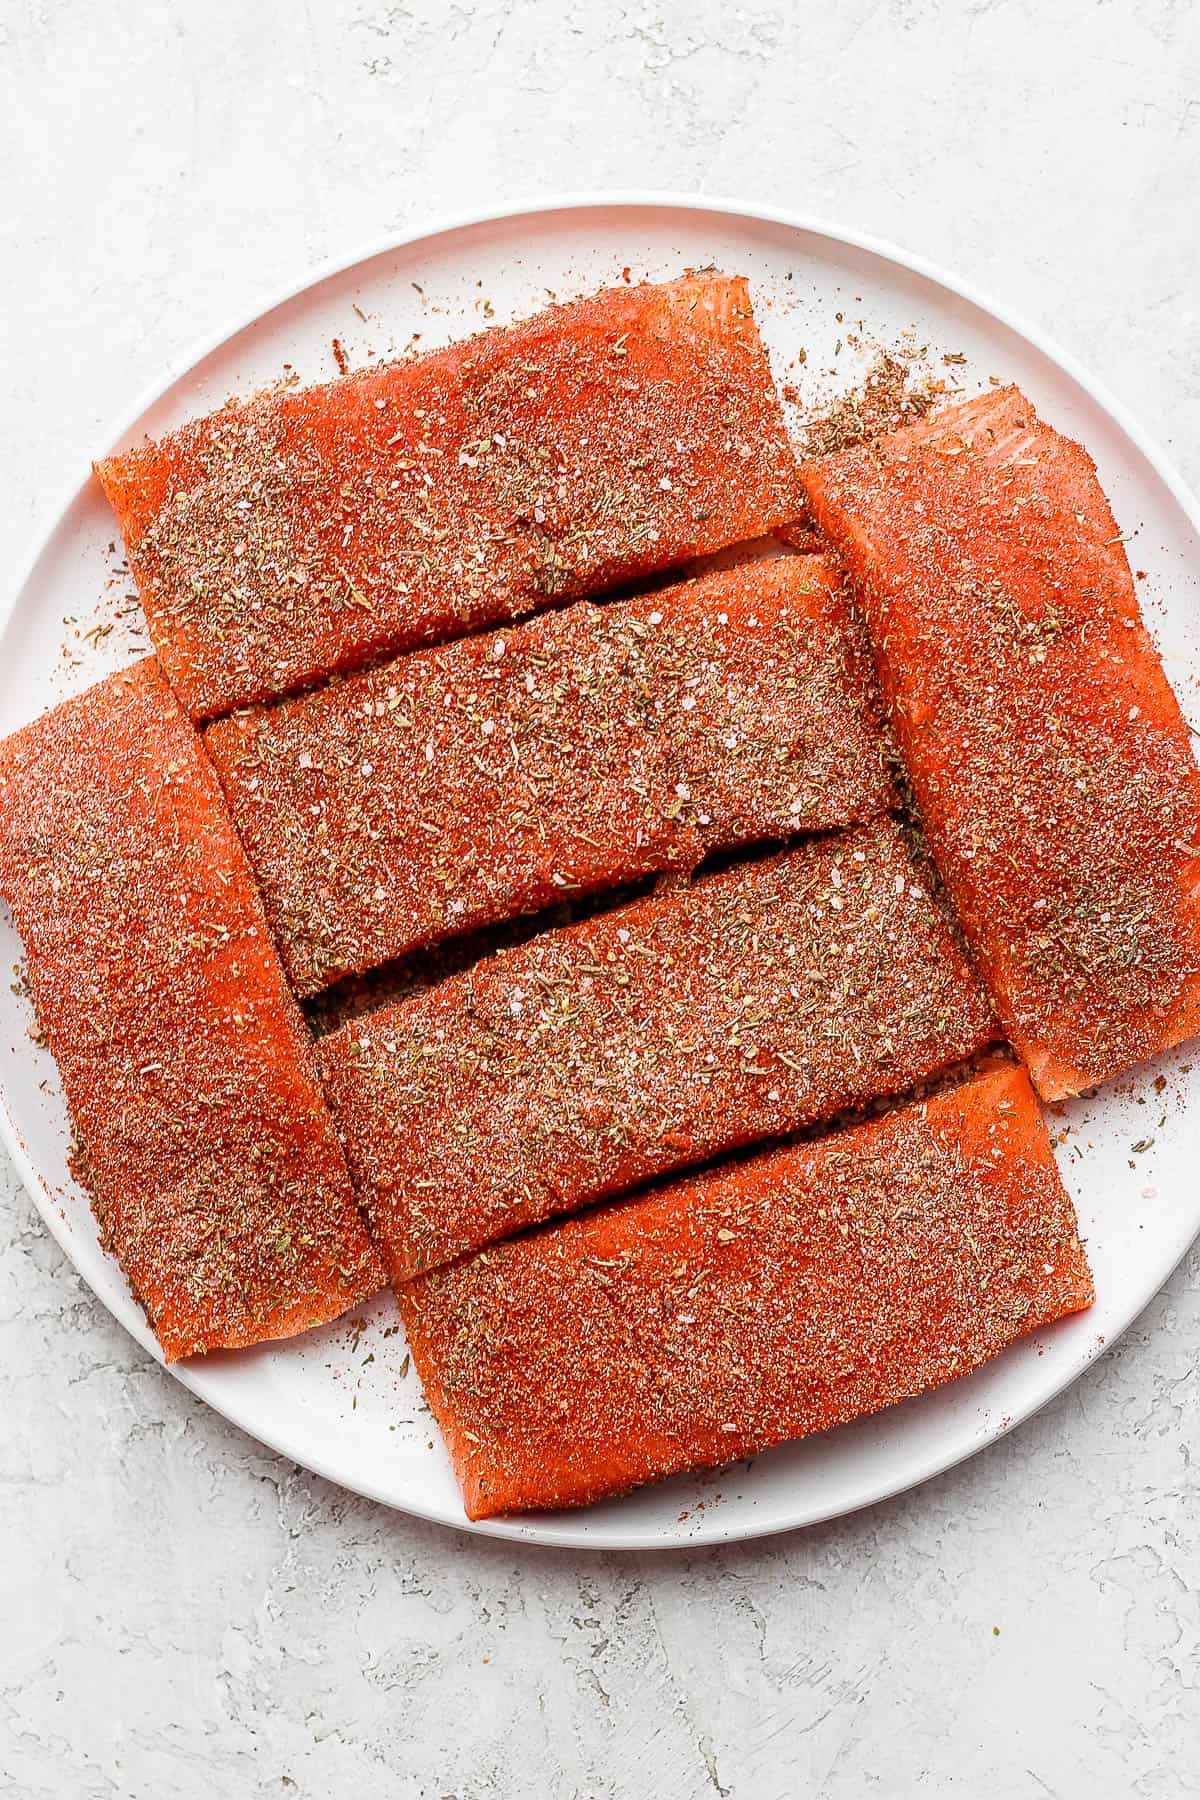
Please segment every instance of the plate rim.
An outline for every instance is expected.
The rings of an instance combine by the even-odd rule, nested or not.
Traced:
[[[1135,446],[1200,537],[1200,505],[1169,456],[1120,399],[1074,355],[1035,322],[972,281],[891,240],[820,215],[719,194],[625,188],[521,196],[509,202],[425,217],[416,224],[307,265],[299,276],[269,290],[214,329],[193,339],[105,430],[93,452],[85,452],[86,472],[63,487],[0,606],[0,643],[22,596],[65,519],[93,481],[92,464],[121,444],[146,413],[194,368],[232,339],[309,290],[368,261],[470,228],[556,213],[646,209],[716,215],[782,227],[865,252],[933,283],[1006,327],[1069,377]],[[812,1507],[800,1517],[723,1525],[710,1513],[700,1529],[670,1537],[606,1524],[579,1536],[574,1513],[552,1523],[543,1515],[477,1520],[451,1517],[431,1506],[398,1499],[359,1479],[352,1485],[311,1452],[245,1423],[236,1404],[224,1404],[207,1392],[203,1365],[169,1364],[131,1295],[125,1310],[92,1287],[72,1255],[72,1235],[0,1096],[0,1139],[44,1223],[89,1291],[174,1380],[248,1437],[332,1484],[395,1511],[456,1531],[530,1545],[589,1551],[686,1551],[806,1529],[884,1502],[964,1463],[1033,1417],[1078,1379],[1125,1334],[1178,1268],[1195,1237],[1184,1243],[1170,1269],[1139,1300],[1123,1325],[1068,1364],[1062,1378],[1029,1410],[984,1429],[976,1442],[947,1456],[935,1452],[920,1466],[845,1504]]]

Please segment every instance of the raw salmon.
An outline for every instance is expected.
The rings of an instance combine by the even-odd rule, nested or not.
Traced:
[[[1019,1338],[1092,1303],[1093,1286],[1070,1199],[1063,1189],[1027,1076],[1008,1063],[962,1086],[855,1128],[672,1185],[470,1257],[399,1290],[412,1354],[456,1468],[469,1517],[583,1504],[677,1472],[720,1464],[858,1418],[970,1372]]]
[[[759,562],[601,608],[581,604],[515,628],[420,652],[276,707],[237,714],[210,727],[205,738],[260,885],[292,984],[302,995],[421,946],[652,871],[692,867],[712,848],[876,817],[896,802],[869,651],[828,561],[795,557]]]
[[[1047,1099],[1077,1092],[1200,1030],[1200,780],[1184,719],[1141,618],[1116,524],[1087,452],[1040,421],[1026,397],[1010,386],[806,467],[802,476],[814,518],[844,555],[865,606],[881,680],[930,845],[1006,1028]]]
[[[23,940],[38,1018],[59,1066],[78,1142],[77,1169],[91,1189],[103,1233],[150,1317],[168,1359],[294,1333],[339,1314],[383,1284],[383,1272],[367,1240],[345,1163],[316,1077],[307,1032],[286,984],[246,862],[199,739],[153,661],[146,661],[69,701],[0,744],[0,884]]]
[[[352,1022],[317,1044],[318,1064],[374,1235],[397,1281],[532,1224],[737,1145],[786,1131],[910,1084],[979,1048],[994,1032],[990,1009],[895,824],[887,820],[674,888],[515,947],[407,1001]]]
[[[156,649],[181,700],[196,718],[285,693],[390,652],[438,640],[591,593],[773,528],[798,510],[794,462],[745,279],[707,272],[674,282],[609,290],[410,361],[369,369],[315,388],[270,391],[98,465],[97,472],[120,521]]]

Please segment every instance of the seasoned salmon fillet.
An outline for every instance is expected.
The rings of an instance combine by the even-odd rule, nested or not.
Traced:
[[[1092,1282],[1070,1199],[1062,1187],[1028,1077],[1007,1063],[949,1092],[859,1126],[692,1178],[469,1257],[399,1290],[411,1351],[457,1472],[468,1517],[583,1504],[677,1472],[724,1463],[871,1413],[966,1374],[1025,1335],[1092,1303]]]
[[[897,803],[869,649],[828,560],[797,557],[758,562],[600,608],[584,603],[513,628],[416,653],[279,706],[236,714],[209,727],[205,739],[257,877],[292,985],[303,995],[419,947],[650,872],[693,867],[711,849],[870,819]]]
[[[113,676],[0,743],[0,885],[23,941],[36,1013],[58,1065],[77,1138],[77,1170],[90,1187],[102,1232],[146,1310],[168,1359],[285,1336],[334,1317],[384,1284],[314,1069],[307,1031],[289,991],[240,845],[201,743],[153,660]]]
[[[372,368],[317,387],[273,390],[97,464],[97,473],[120,522],[156,649],[182,703],[197,718],[283,694],[394,651],[447,638],[609,587],[772,528],[798,509],[794,462],[745,279],[710,272],[599,293],[412,360]]]
[[[1027,398],[1009,386],[902,430],[807,466],[801,474],[814,519],[845,558],[865,608],[883,690],[930,845],[1004,1025],[1045,1098],[1074,1094],[1200,1030],[1200,780],[1186,724],[1140,615],[1118,529],[1086,451],[1039,420]]]
[[[406,1001],[351,1022],[317,1044],[318,1067],[377,1243],[398,1282],[529,1225],[732,1147],[832,1116],[841,1108],[900,1090],[980,1047],[994,1032],[990,1009],[894,822],[886,820],[676,887],[515,947]]]

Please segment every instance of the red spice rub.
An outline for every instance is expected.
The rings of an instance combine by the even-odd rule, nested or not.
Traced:
[[[151,1318],[168,1359],[290,1334],[330,1319],[383,1285],[317,1079],[305,1027],[286,985],[249,872],[210,766],[154,661],[146,661],[68,702],[0,744],[0,883],[23,939],[36,1011],[58,1064],[78,1140],[78,1170],[91,1188],[103,1233]]]
[[[1007,387],[807,468],[802,474],[813,516],[844,555],[864,601],[881,680],[931,847],[1007,1030],[1047,1099],[1077,1092],[1200,1030],[1200,779],[1181,713],[1140,615],[1116,525],[1085,450],[1041,423],[1020,391]]]
[[[399,1290],[412,1353],[456,1468],[469,1517],[582,1504],[679,1471],[721,1464],[870,1413],[970,1372],[1028,1333],[1092,1303],[1092,1279],[1027,1076],[1006,1064],[959,1088],[864,1125],[670,1186],[472,1257]]]
[[[303,995],[425,944],[652,871],[695,866],[710,848],[840,825],[882,814],[896,801],[865,634],[848,609],[832,566],[822,559],[785,558],[725,571],[642,598],[598,608],[583,604],[512,629],[419,653],[278,707],[236,715],[209,728],[205,739],[260,885],[292,984]]]
[[[770,529],[796,512],[795,466],[745,280],[709,272],[674,282],[606,291],[411,361],[371,369],[319,387],[263,394],[96,466],[120,522],[156,648],[184,705],[201,718],[286,692],[379,656],[582,596]]]
[[[795,522],[779,528],[775,534],[791,551],[804,555],[819,555],[826,551],[827,547],[821,535],[808,522]]]
[[[882,822],[666,891],[513,948],[397,1006],[354,1021],[317,1044],[318,1064],[375,1238],[398,1281],[536,1222],[626,1189],[649,1177],[903,1088],[981,1046],[993,1033],[990,1009],[906,849],[899,826]]]

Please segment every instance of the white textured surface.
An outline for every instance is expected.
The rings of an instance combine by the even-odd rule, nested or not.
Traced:
[[[1056,1405],[984,1456],[901,1500],[805,1535],[687,1558],[575,1558],[458,1538],[352,1500],[257,1449],[150,1365],[82,1289],[11,1180],[0,1173],[0,1782],[21,1797],[351,1796],[370,1783],[389,1795],[784,1796],[1165,1796],[1200,1793],[1200,1554],[1192,1445],[1200,1384],[1200,1260],[1194,1255],[1113,1354]],[[432,213],[553,186],[705,187],[839,216],[945,261],[1039,319],[1094,366],[1200,483],[1200,256],[1195,197],[1200,141],[1200,25],[1188,0],[1055,7],[950,0],[804,5],[486,3],[110,5],[34,0],[0,9],[0,236],[6,388],[0,542],[10,569],[105,421],[201,331],[313,260]]]

